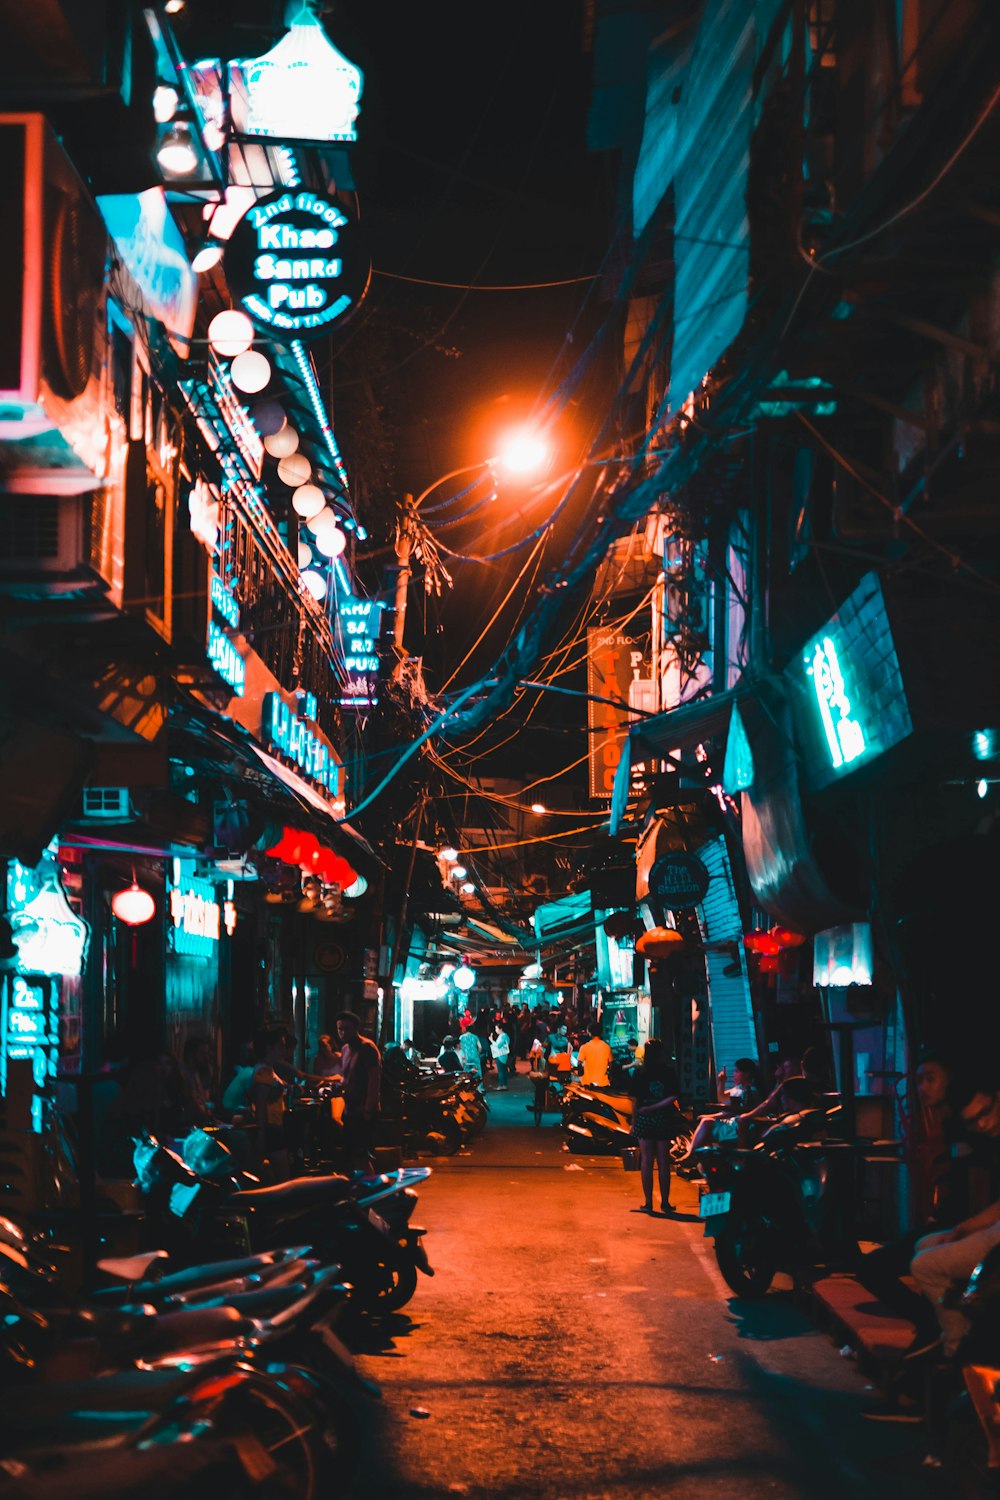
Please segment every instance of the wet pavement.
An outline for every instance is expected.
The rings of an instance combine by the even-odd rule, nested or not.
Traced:
[[[810,1321],[785,1289],[755,1303],[735,1301],[721,1279],[698,1221],[695,1185],[675,1180],[671,1196],[680,1213],[674,1219],[641,1216],[639,1174],[625,1173],[619,1160],[569,1155],[554,1113],[536,1130],[528,1107],[531,1087],[522,1073],[506,1094],[491,1092],[487,1132],[456,1157],[432,1160],[433,1175],[422,1188],[416,1218],[429,1228],[426,1245],[437,1275],[421,1281],[409,1307],[367,1338],[359,1364],[384,1390],[376,1432],[367,1434],[356,1496],[393,1500],[455,1496],[542,1500],[699,1500],[714,1496],[834,1497],[861,1500],[904,1494],[911,1500],[941,1494],[918,1428],[875,1425],[860,1415],[871,1394],[862,1375]]]

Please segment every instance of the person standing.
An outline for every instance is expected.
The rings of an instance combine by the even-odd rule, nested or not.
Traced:
[[[490,1042],[491,1052],[497,1071],[497,1091],[506,1091],[508,1086],[508,1064],[510,1056],[511,1045],[508,1033],[498,1021],[492,1033]]]
[[[579,1048],[578,1061],[582,1084],[587,1087],[610,1088],[610,1069],[613,1055],[610,1045],[602,1038],[600,1025],[596,1023],[590,1026],[590,1038]]]
[[[464,1071],[474,1074],[481,1080],[483,1071],[482,1064],[482,1045],[479,1037],[474,1030],[470,1029],[463,1032],[459,1038],[458,1049],[459,1055],[462,1061]]]
[[[339,1051],[334,1049],[331,1038],[329,1034],[323,1034],[318,1038],[317,1051],[312,1062],[312,1074],[321,1078],[329,1078],[339,1075],[341,1070],[341,1057]]]
[[[338,1013],[336,1022],[338,1038],[341,1045],[341,1070],[345,1105],[344,1126],[347,1149],[352,1165],[371,1168],[373,1163],[375,1128],[380,1105],[381,1073],[381,1056],[374,1042],[360,1034],[360,1018],[350,1010]]]
[[[671,1171],[669,1144],[680,1129],[686,1128],[677,1106],[679,1084],[675,1069],[666,1062],[662,1041],[652,1037],[646,1043],[642,1065],[636,1069],[630,1081],[629,1091],[635,1102],[633,1117],[633,1133],[639,1145],[641,1179],[645,1200],[639,1211],[653,1214],[653,1166],[657,1166],[662,1214],[669,1214],[674,1211],[669,1199]]]

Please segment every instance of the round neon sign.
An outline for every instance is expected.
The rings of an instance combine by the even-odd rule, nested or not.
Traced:
[[[363,299],[370,279],[371,261],[362,244],[358,221],[340,204],[306,189],[285,189],[258,200],[237,224],[226,249],[225,274],[234,300],[259,328],[304,339],[319,335],[351,317]]]

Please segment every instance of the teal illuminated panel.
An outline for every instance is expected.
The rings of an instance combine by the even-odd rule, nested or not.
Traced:
[[[870,572],[822,630],[812,637],[785,670],[795,708],[796,728],[803,761],[804,780],[811,789],[819,789],[865,765],[912,733],[912,720],[878,575]]]

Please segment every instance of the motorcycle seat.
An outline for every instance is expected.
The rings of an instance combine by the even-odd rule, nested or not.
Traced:
[[[150,1279],[149,1274],[154,1266],[169,1259],[166,1252],[161,1249],[123,1257],[102,1259],[98,1263],[98,1269],[119,1280],[130,1283]]]
[[[151,1371],[131,1369],[76,1381],[62,1381],[42,1386],[37,1384],[2,1388],[2,1399],[5,1426],[22,1431],[48,1428],[54,1422],[75,1412],[162,1411],[204,1376],[203,1372],[177,1369]]]
[[[353,1186],[348,1178],[338,1175],[317,1177],[300,1177],[269,1186],[237,1190],[226,1199],[226,1207],[280,1211],[322,1203],[340,1202],[350,1196]]]

